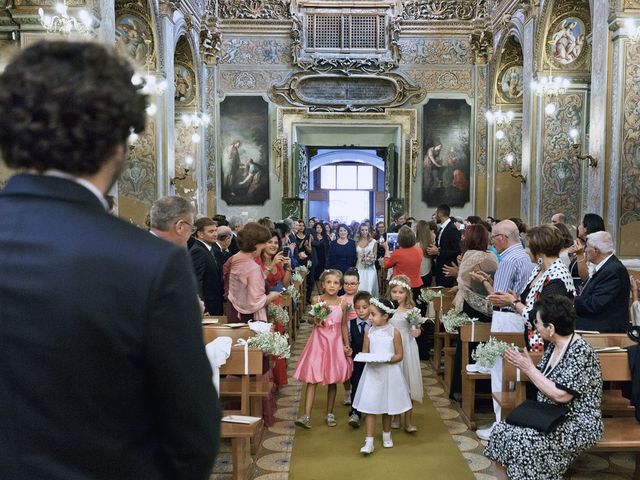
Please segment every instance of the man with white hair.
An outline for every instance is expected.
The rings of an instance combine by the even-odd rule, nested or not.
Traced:
[[[231,216],[228,221],[228,225],[232,232],[232,237],[229,248],[230,254],[234,255],[238,253],[239,249],[236,238],[237,233],[242,227],[244,223],[242,217],[236,216]]]
[[[150,212],[150,232],[154,235],[181,247],[186,247],[188,240],[191,235],[194,221],[194,209],[191,203],[185,199],[177,196],[166,196],[155,201],[152,206]]]
[[[581,293],[575,300],[575,307],[577,315],[576,329],[598,331],[604,333],[625,333],[629,326],[629,306],[630,284],[628,272],[624,266],[614,254],[613,244],[611,235],[605,231],[598,231],[587,236],[585,252],[592,267],[590,275],[583,288]]]
[[[559,213],[556,213],[552,216],[551,221],[554,225],[559,224],[564,224],[566,221],[566,217],[564,213],[557,212]]]

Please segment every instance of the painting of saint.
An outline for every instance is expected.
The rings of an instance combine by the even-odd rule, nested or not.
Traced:
[[[263,205],[269,198],[269,165],[268,104],[260,96],[227,96],[220,105],[221,145],[222,146],[221,197],[229,205]]]
[[[116,40],[115,49],[121,54],[130,58],[140,66],[144,66],[151,51],[153,39],[152,33],[148,24],[140,18],[133,15],[125,15],[116,19],[116,31],[115,29]]]
[[[176,103],[185,104],[191,103],[195,96],[195,75],[191,69],[181,64],[175,64],[175,75],[174,84],[175,88],[174,99]]]
[[[515,100],[521,97],[523,93],[522,72],[522,66],[510,66],[502,74],[500,83],[503,96],[508,100]]]
[[[423,106],[423,166],[422,199],[429,207],[434,207],[440,204],[445,203],[453,207],[463,207],[470,199],[470,152],[471,108],[465,100],[443,99],[433,99]]]
[[[566,65],[575,61],[581,55],[585,40],[585,27],[583,22],[579,19],[575,17],[569,17],[559,21],[549,42],[550,48],[550,55],[556,62]]]

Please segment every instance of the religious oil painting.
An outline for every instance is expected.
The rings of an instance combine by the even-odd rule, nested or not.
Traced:
[[[470,143],[471,121],[471,107],[465,100],[451,99],[432,99],[423,108],[423,169],[422,200],[430,207],[445,203],[453,207],[463,207],[470,199]]]
[[[571,16],[558,20],[551,29],[551,35],[548,43],[550,49],[549,53],[550,57],[560,64],[565,65],[573,63],[580,55],[583,49],[585,42],[585,25],[579,18]]]
[[[505,69],[502,73],[500,79],[500,88],[505,99],[510,100],[516,100],[522,97],[523,91],[522,66],[512,66]]]
[[[220,105],[220,113],[222,160],[221,197],[230,205],[262,205],[269,199],[269,164],[268,105],[261,96],[227,96]]]
[[[134,15],[125,15],[120,17],[116,21],[116,50],[121,54],[130,58],[139,66],[144,66],[147,61],[147,57],[152,53],[153,41],[153,36],[149,25],[142,19]]]
[[[194,100],[196,91],[195,76],[193,70],[186,66],[181,64],[175,64],[175,77],[174,81],[175,87],[174,99],[177,105],[179,104],[184,105],[190,104]]]

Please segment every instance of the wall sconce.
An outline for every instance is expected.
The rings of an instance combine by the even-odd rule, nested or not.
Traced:
[[[183,167],[182,171],[179,175],[176,171],[176,175],[170,179],[170,185],[175,187],[178,181],[182,181],[186,179],[190,172],[190,168],[194,161],[193,157],[189,156],[185,156],[185,163],[187,165]]]
[[[598,159],[588,154],[582,154],[582,147],[581,143],[578,143],[579,136],[579,132],[576,128],[572,128],[569,133],[572,142],[571,146],[574,151],[575,159],[582,160],[588,160],[589,167],[596,168],[598,163]]]
[[[518,172],[516,172],[513,166],[514,158],[513,154],[510,153],[505,156],[505,159],[507,163],[509,168],[509,172],[512,177],[519,179],[522,184],[526,184],[527,178],[526,180],[526,176],[522,175],[522,173]]]
[[[627,35],[631,41],[636,42],[640,41],[640,26],[636,25],[634,19],[628,18],[624,22],[624,30]]]
[[[510,110],[504,113],[500,110],[495,111],[489,110],[484,114],[488,124],[496,124],[496,130],[495,135],[496,139],[501,140],[505,139],[505,133],[503,129],[508,126],[509,126],[514,117],[514,112]]]
[[[201,141],[201,137],[198,131],[201,126],[209,126],[211,119],[208,114],[196,112],[192,114],[184,114],[180,117],[185,125],[194,129],[194,133],[191,135],[191,139],[192,143],[196,144]]]

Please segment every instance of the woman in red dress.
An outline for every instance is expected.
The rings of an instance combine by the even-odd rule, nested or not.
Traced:
[[[279,235],[276,231],[272,230],[272,237],[267,243],[260,256],[256,257],[256,262],[262,269],[264,273],[266,293],[274,291],[280,291],[289,286],[291,279],[291,260],[288,256],[283,254],[281,247],[282,243]],[[277,388],[287,384],[286,359],[271,357],[274,363],[273,369],[274,379]],[[274,330],[283,334],[286,332],[286,327],[278,323],[274,323]],[[281,300],[278,298],[272,302],[275,305],[280,305]]]

